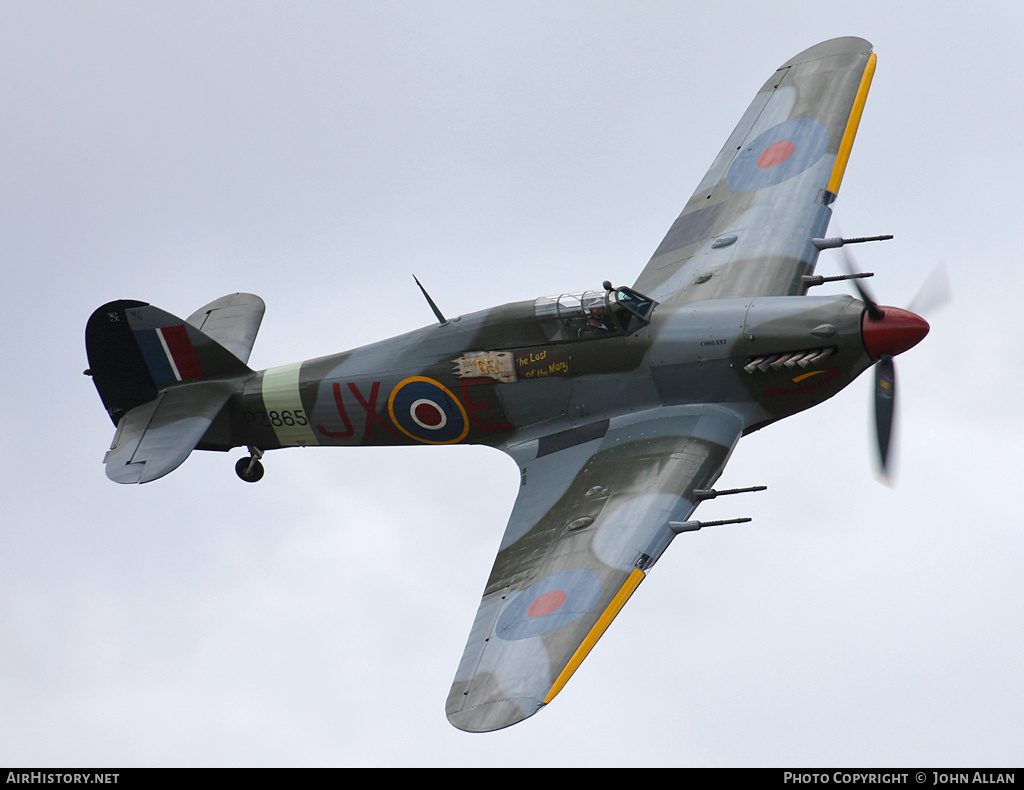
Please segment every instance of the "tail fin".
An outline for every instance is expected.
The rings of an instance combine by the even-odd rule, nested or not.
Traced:
[[[119,300],[103,305],[92,314],[86,326],[86,347],[92,379],[117,430],[105,460],[107,476],[119,483],[143,483],[164,476],[183,462],[202,439],[235,390],[241,386],[239,377],[253,372],[245,365],[265,309],[261,298],[247,294],[233,294],[206,305],[185,321],[141,301]]]
[[[243,360],[194,325],[146,303],[132,300],[118,300],[102,306],[91,315],[86,328],[86,347],[90,374],[106,409],[116,426],[125,413],[136,407],[154,400],[163,388],[181,382],[236,376],[251,372]],[[258,317],[253,328],[250,320],[251,337],[245,350],[246,358],[259,323]],[[208,308],[216,308],[220,299],[193,315],[193,320]],[[261,308],[263,301],[254,296]]]

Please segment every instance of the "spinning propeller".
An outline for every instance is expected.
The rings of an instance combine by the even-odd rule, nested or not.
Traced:
[[[879,305],[861,280],[871,274],[858,273],[847,250],[843,249],[843,264],[847,274],[840,279],[851,279],[865,307],[862,323],[862,336],[865,349],[875,362],[874,407],[880,478],[887,484],[892,484],[889,463],[895,411],[896,383],[894,357],[911,348],[926,336],[929,330],[929,324],[912,310]],[[931,308],[948,299],[948,282],[944,269],[939,269],[925,284],[911,303],[918,310],[926,303]],[[819,249],[839,247],[852,243],[887,239],[891,236],[849,239],[837,238],[814,240]]]

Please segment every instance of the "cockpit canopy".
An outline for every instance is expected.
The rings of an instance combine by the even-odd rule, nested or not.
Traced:
[[[657,302],[627,287],[620,287],[538,298],[535,303],[535,312],[550,341],[571,341],[631,334],[649,322],[651,311]]]

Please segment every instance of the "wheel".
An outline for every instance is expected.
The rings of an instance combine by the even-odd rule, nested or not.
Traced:
[[[253,483],[257,482],[264,476],[264,468],[260,461],[250,457],[243,457],[238,460],[235,465],[235,470],[240,479],[246,482]]]

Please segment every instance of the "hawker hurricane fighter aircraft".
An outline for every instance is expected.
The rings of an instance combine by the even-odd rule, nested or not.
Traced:
[[[248,449],[235,468],[242,480],[259,480],[265,451],[285,447],[477,443],[503,450],[520,466],[519,491],[448,698],[447,717],[456,728],[490,732],[532,716],[559,692],[677,534],[712,524],[690,519],[700,501],[731,492],[712,489],[741,436],[828,399],[873,365],[877,372],[877,418],[883,471],[892,412],[894,356],[916,345],[929,331],[926,322],[909,310],[875,304],[854,272],[829,279],[813,275],[819,252],[858,240],[826,235],[876,63],[869,42],[844,37],[816,45],[783,64],[765,83],[635,283],[508,304],[447,320],[431,301],[438,323],[395,338],[339,354],[255,372],[246,365],[265,307],[260,297],[241,293],[218,299],[183,320],[141,301],[118,300],[96,309],[85,330],[90,373],[117,431],[105,459],[107,476],[120,483],[147,483],[171,472],[194,450]],[[806,295],[812,285],[849,278],[861,295]]]

